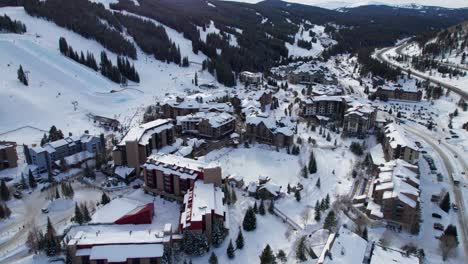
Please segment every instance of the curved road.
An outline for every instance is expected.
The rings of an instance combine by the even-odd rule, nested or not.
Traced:
[[[459,173],[454,167],[451,161],[456,161],[460,164],[464,171],[468,171],[468,168],[465,162],[461,156],[457,154],[459,158],[455,158],[454,156],[449,157],[443,149],[447,150],[454,155],[458,153],[445,143],[438,144],[433,141],[437,141],[430,135],[417,128],[406,125],[403,125],[406,130],[411,133],[416,137],[422,139],[434,149],[442,159],[445,166],[449,175],[450,181],[455,198],[456,203],[460,209],[457,214],[461,231],[464,247],[465,255],[468,256],[468,245],[467,241],[468,235],[467,219],[466,214],[466,209],[460,187],[455,185],[454,186],[452,174],[455,173]]]
[[[435,84],[452,91],[457,94],[464,98],[464,100],[468,100],[468,92],[464,91],[457,87],[440,81],[436,79],[426,75],[418,71],[413,70],[405,68],[390,60],[385,57],[384,54],[395,47],[389,47],[378,51],[375,53],[377,60],[382,61],[380,62],[385,62],[405,72],[411,72],[412,75],[416,76],[429,81]],[[409,44],[405,42],[399,46],[395,50],[397,54],[401,55],[401,49],[405,47],[405,46]]]

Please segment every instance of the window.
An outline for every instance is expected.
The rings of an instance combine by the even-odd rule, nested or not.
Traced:
[[[157,264],[157,258],[150,258],[149,262],[151,263],[149,264]]]
[[[132,259],[131,263],[134,264],[140,264],[140,259]]]
[[[90,264],[90,261],[89,256],[82,256],[81,259],[81,263],[84,264]]]

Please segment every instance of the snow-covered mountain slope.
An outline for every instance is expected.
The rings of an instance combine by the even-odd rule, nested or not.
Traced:
[[[192,82],[195,72],[200,69],[199,65],[182,68],[173,64],[168,64],[158,61],[138,50],[138,60],[133,61],[142,81],[138,86],[133,85],[123,88],[103,77],[98,73],[61,55],[58,49],[58,39],[63,36],[75,50],[92,52],[97,59],[101,51],[105,50],[102,45],[93,40],[86,39],[77,34],[59,27],[53,23],[27,15],[22,7],[0,7],[0,15],[6,14],[13,19],[20,20],[25,23],[28,31],[24,35],[10,34],[0,34],[0,71],[2,75],[0,83],[0,134],[24,126],[31,126],[46,130],[53,124],[65,132],[79,133],[86,129],[95,130],[86,114],[90,113],[110,117],[115,117],[125,124],[129,122],[141,106],[148,105],[169,92],[176,92],[193,87]],[[189,56],[190,60],[201,62],[205,56],[192,54],[191,42],[182,38],[181,34],[168,30],[169,36],[180,45],[183,56]],[[29,77],[29,86],[22,85],[17,78],[17,70],[21,64]],[[199,83],[216,81],[210,74],[199,73]],[[108,55],[115,63],[116,55],[108,51]],[[73,100],[78,102],[77,111],[72,104]],[[19,143],[24,139],[18,138]]]

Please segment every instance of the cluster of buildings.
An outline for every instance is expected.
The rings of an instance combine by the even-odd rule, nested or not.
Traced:
[[[51,172],[55,169],[59,169],[60,167],[65,165],[70,167],[77,166],[81,166],[82,163],[94,158],[96,154],[101,152],[104,147],[102,140],[98,137],[84,133],[83,135],[71,136],[54,141],[45,143],[43,146],[28,146],[24,145],[23,148],[26,161],[30,165],[34,165],[35,171],[39,173],[46,172]]]
[[[383,263],[404,264],[421,264],[420,259],[416,256],[407,253],[397,249],[385,247],[372,241],[368,241],[355,233],[344,227],[342,227],[335,233],[331,233],[317,261],[317,264],[347,263],[360,264],[379,264]]]
[[[337,80],[335,75],[330,73],[326,66],[321,65],[317,62],[304,62],[300,61],[300,62],[293,63],[288,65],[279,66],[271,69],[271,73],[274,78],[280,80],[288,80],[289,83],[294,84],[314,84],[335,85],[337,84]]]
[[[411,137],[405,133],[396,123],[392,123],[384,127],[385,136],[382,144],[378,144],[371,149],[370,154],[373,165],[373,176],[367,182],[364,192],[354,197],[354,206],[360,209],[368,215],[371,219],[383,221],[388,225],[398,229],[404,229],[408,231],[415,232],[419,229],[420,215],[420,190],[419,169],[417,163],[419,156],[419,152]]]
[[[355,99],[348,96],[338,95],[323,95],[321,96],[314,96],[305,98],[301,103],[301,116],[307,118],[313,118],[317,122],[322,124],[330,122],[336,122],[343,126],[343,133],[348,136],[364,136],[373,132],[376,125],[377,111],[374,107],[367,103]]]

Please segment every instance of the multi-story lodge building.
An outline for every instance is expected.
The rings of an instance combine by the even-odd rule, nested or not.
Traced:
[[[152,230],[151,228],[147,230],[121,230],[121,231],[103,226],[101,231],[78,231],[68,243],[67,247],[72,257],[72,264],[130,263],[151,264],[161,264],[165,246],[171,247],[173,242],[172,225],[167,223],[162,230]]]
[[[211,112],[199,112],[194,114],[190,114],[186,116],[181,116],[177,117],[177,126],[179,131],[183,134],[192,134],[207,138],[213,139],[217,139],[233,133],[235,129],[235,118],[231,115],[227,113]]]
[[[17,167],[17,162],[18,158],[16,150],[16,143],[14,142],[4,141],[0,141],[0,171],[4,169]]]
[[[239,74],[239,78],[240,82],[245,84],[248,85],[252,84],[253,85],[258,85],[262,83],[262,74],[260,73],[253,73],[248,71],[244,71]]]
[[[321,96],[309,97],[302,102],[302,108],[301,115],[304,117],[310,117],[321,116],[329,118],[336,120],[342,120],[347,107],[347,102],[345,96],[328,96],[324,95],[326,96]]]
[[[172,144],[175,140],[175,128],[171,119],[158,119],[153,121],[131,128],[125,136],[112,152],[113,161],[116,166],[126,166],[135,169],[137,177],[140,173],[140,166],[146,162],[148,156],[152,154],[153,150],[158,150],[168,145]]]
[[[43,146],[34,146],[32,147],[24,146],[24,152],[27,163],[36,166],[36,172],[52,171],[51,170],[56,162],[74,155],[89,157],[94,157],[94,154],[100,152],[103,147],[100,138],[88,134],[84,134],[80,136],[72,136],[62,139],[44,144]],[[73,157],[67,160],[73,160]]]
[[[199,180],[197,180],[184,196],[183,203],[183,211],[180,217],[180,231],[190,230],[197,232],[203,232],[211,243],[212,232],[214,225],[218,224],[223,229],[227,230],[226,219],[227,208],[226,207],[224,198],[224,194],[221,188],[212,183],[205,183]]]
[[[387,86],[383,87],[379,87],[374,93],[375,97],[381,100],[394,100],[415,101],[421,101],[422,97],[422,91],[416,88],[417,87],[412,88],[393,86]]]
[[[190,114],[194,114],[198,112],[225,112],[232,113],[233,109],[232,105],[229,103],[202,103],[196,100],[192,99],[186,99],[178,97],[170,97],[160,106],[161,115],[165,118],[170,118],[174,119],[180,116],[185,116]]]
[[[205,183],[212,183],[217,187],[221,186],[222,182],[221,173],[221,167],[215,166],[199,161],[174,155],[160,155],[156,154],[149,157],[145,164],[143,166],[144,180],[145,182],[144,189],[152,193],[166,196],[175,199],[182,200],[184,195],[193,187],[195,182],[199,180]]]
[[[419,149],[410,135],[400,126],[395,123],[391,123],[384,127],[385,139],[384,137],[383,148],[387,159],[402,159],[408,162],[413,164],[417,162],[419,158]]]
[[[287,117],[277,120],[275,118],[271,117],[264,113],[257,113],[251,115],[246,118],[246,137],[250,139],[258,141],[258,142],[272,145],[280,147],[284,147],[289,146],[293,143],[293,135],[296,128],[296,124]]]
[[[386,163],[379,167],[379,172],[377,177],[373,179],[370,185],[370,191],[368,194],[369,199],[366,212],[371,218],[378,219],[383,219],[389,224],[406,229],[411,231],[419,223],[419,198],[420,194],[419,185],[419,170],[417,166],[400,159],[396,159]]]
[[[343,119],[343,133],[349,136],[358,136],[363,137],[372,132],[374,128],[377,113],[376,109],[366,104],[358,104],[347,109]]]

